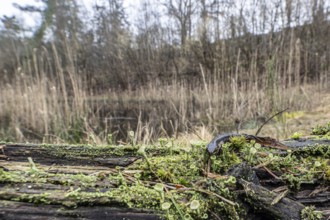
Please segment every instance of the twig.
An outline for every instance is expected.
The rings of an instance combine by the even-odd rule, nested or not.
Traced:
[[[205,89],[205,90],[207,97],[209,108],[208,110],[209,116],[211,119],[213,118],[212,113],[213,113],[212,110],[212,104],[208,88],[208,84],[206,83],[206,79],[202,64],[201,63],[199,64],[202,75],[204,85]]]
[[[236,204],[236,203],[228,199],[227,199],[216,193],[211,191],[198,188],[191,188],[185,187],[187,188],[181,188],[176,190],[179,191],[187,191],[191,190],[207,194],[211,196],[215,196],[215,197],[219,198],[225,202],[233,206],[237,205]]]
[[[272,176],[276,179],[282,179],[276,175],[269,169],[265,166],[262,167]]]
[[[276,116],[281,114],[289,109],[290,108],[285,108],[287,109],[282,110],[279,112],[278,112],[269,118],[260,126],[255,135],[257,136],[260,132],[261,130],[264,126],[265,125],[272,119]]]
[[[28,161],[30,165],[32,171],[38,171],[38,170],[32,158],[30,157],[28,157]]]
[[[0,149],[1,151],[4,156],[6,156],[4,151],[4,147],[6,146],[2,145],[1,144]]]
[[[237,203],[230,201],[232,200],[229,200],[214,192],[206,190],[195,188],[190,188],[193,190],[204,193],[206,194],[215,196],[215,197],[219,198],[225,202],[233,206],[237,205],[235,204]]]
[[[216,219],[221,220],[222,220],[217,214],[211,211],[210,212]]]
[[[152,165],[145,151],[145,148],[143,147],[141,147],[138,152],[138,153],[142,154],[142,155],[146,161],[148,165],[148,167],[151,172],[159,181],[161,183],[165,186],[164,182],[161,179],[156,173],[153,169],[152,166]],[[167,187],[164,187],[164,189],[170,196],[171,201],[182,219],[184,219],[184,215],[180,208],[174,199],[172,195],[168,190]]]
[[[274,161],[274,158],[271,158],[271,159],[257,165],[252,168],[254,168],[258,169],[259,168],[267,166],[269,164]]]
[[[274,205],[278,203],[282,198],[286,197],[286,196],[289,192],[289,190],[287,189],[285,190],[276,196],[271,203],[271,205]]]

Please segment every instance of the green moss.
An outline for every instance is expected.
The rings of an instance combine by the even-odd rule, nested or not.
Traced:
[[[11,200],[16,201],[27,202],[37,204],[50,204],[51,202],[48,197],[49,197],[50,194],[48,193],[43,193],[41,194],[23,194],[18,197],[16,197],[13,199]]]
[[[121,145],[117,146],[113,145],[106,146],[86,145],[83,146],[79,145],[69,145],[71,146],[63,145],[56,145],[44,144],[40,146],[46,150],[48,155],[49,154],[54,157],[72,159],[82,157],[94,158],[99,157],[106,157],[110,155],[115,156],[136,155],[137,152],[140,146],[138,145]],[[162,143],[159,147],[158,145],[153,145],[145,146],[145,152],[153,152],[158,155],[171,154],[181,154],[184,150],[179,147],[174,146],[170,147],[167,145],[173,142],[168,141],[167,144]]]
[[[161,139],[154,145],[148,146],[144,145],[126,146],[89,146],[85,148],[78,146],[56,146],[44,145],[43,148],[53,156],[62,158],[97,157],[105,157],[109,155],[116,155],[120,156],[132,154],[138,154],[143,158],[126,168],[110,169],[106,172],[93,175],[75,174],[58,174],[48,173],[40,167],[31,165],[31,169],[25,172],[0,170],[0,183],[50,183],[60,185],[70,189],[59,201],[47,194],[29,195],[25,194],[15,198],[21,201],[26,201],[35,203],[60,204],[67,207],[75,207],[79,205],[108,205],[155,210],[165,214],[167,219],[176,219],[180,218],[193,219],[210,219],[213,212],[231,219],[242,219],[245,214],[244,207],[236,203],[230,203],[221,199],[221,197],[231,201],[237,201],[235,193],[236,181],[235,177],[226,175],[228,170],[235,165],[244,162],[252,166],[263,164],[281,178],[292,189],[299,189],[302,183],[310,183],[316,180],[324,180],[327,184],[330,180],[330,172],[329,163],[330,151],[329,146],[321,145],[288,151],[287,154],[277,154],[278,150],[263,147],[253,141],[249,142],[243,137],[232,137],[230,142],[222,145],[220,155],[210,155],[211,171],[217,177],[213,178],[205,178],[205,162],[202,155],[206,155],[206,142],[196,142],[184,147],[175,145],[172,139]],[[305,210],[303,216],[307,219],[315,214],[312,210]]]
[[[320,156],[326,158],[330,158],[330,149],[329,145],[325,145],[317,144],[319,145],[315,145],[308,147],[300,148],[294,151],[293,154],[297,156],[303,157]]]
[[[74,146],[52,145],[47,145],[45,144],[41,147],[45,148],[50,155],[53,156],[60,158],[66,158],[70,159],[72,158],[87,157],[91,158],[102,157],[110,155],[119,156],[130,155],[135,154],[135,153],[137,149],[131,146],[93,146],[89,145],[85,146],[77,146],[79,145]]]
[[[312,129],[312,134],[315,135],[330,135],[330,122],[326,123],[328,124],[322,125],[318,125]]]
[[[323,216],[322,212],[318,211],[317,212],[314,206],[308,206],[304,208],[301,213],[301,219],[304,220],[320,220],[324,217]]]
[[[317,180],[322,179],[328,182],[330,174],[329,168],[330,148],[328,145],[319,145],[308,147],[300,148],[296,150],[289,150],[287,154],[281,155],[277,155],[277,150],[266,147],[262,147],[253,141],[247,142],[241,137],[236,137],[231,139],[229,143],[222,144],[220,154],[210,156],[211,166],[211,172],[221,174],[225,174],[227,170],[236,164],[238,164],[244,161],[251,166],[255,166],[260,164],[264,164],[280,178],[286,182],[290,188],[296,190],[300,188],[301,184],[311,184]],[[267,155],[262,157],[259,155]]]
[[[0,183],[16,182],[16,181],[21,179],[22,177],[20,173],[18,172],[8,172],[3,170],[5,169],[0,168]]]
[[[95,176],[80,174],[55,174],[49,173],[42,171],[32,173],[28,171],[27,172],[17,171],[5,171],[2,169],[0,169],[0,183],[49,183],[67,186],[74,186],[91,187],[95,186],[97,182],[99,177]]]
[[[154,209],[160,206],[160,202],[161,198],[156,190],[140,185],[125,186],[121,185],[121,186],[114,189],[103,192],[84,192],[79,189],[66,194],[66,198],[76,202],[78,204],[90,205],[95,204],[96,201],[100,202],[105,205],[108,204],[112,204],[116,203],[124,207],[145,208]]]
[[[295,140],[299,140],[301,138],[302,134],[298,132],[295,132],[292,136],[291,134],[291,138]]]

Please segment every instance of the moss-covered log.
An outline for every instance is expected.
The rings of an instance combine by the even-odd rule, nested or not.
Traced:
[[[101,147],[89,146],[70,146],[56,145],[54,146],[46,145],[12,144],[2,145],[2,158],[13,161],[26,161],[26,157],[32,157],[35,162],[42,164],[50,165],[54,164],[69,165],[98,165],[110,167],[121,166],[126,166],[130,164],[141,157],[136,154],[137,149],[132,147],[105,146]]]
[[[125,219],[148,220],[158,220],[163,219],[158,215],[153,213],[146,210],[128,209],[122,208],[104,207],[93,206],[95,207],[78,207],[74,209],[63,209],[63,207],[59,205],[37,205],[27,202],[0,201],[0,219],[13,220],[47,219],[60,220],[83,219],[106,219],[121,220]]]
[[[304,205],[291,199],[287,198],[280,198],[277,202],[276,199],[279,194],[271,191],[259,185],[240,179],[239,183],[243,186],[247,196],[247,201],[255,208],[256,212],[266,213],[269,218],[281,219],[283,220],[300,219],[301,212],[305,207]]]
[[[222,143],[220,154],[210,155],[206,150],[206,142],[193,143],[189,146],[175,145],[172,140],[162,140],[151,146],[138,145],[134,146],[76,146],[54,145],[2,144],[0,148],[0,219],[42,219],[50,217],[61,219],[81,218],[90,219],[103,219],[109,216],[113,219],[163,219],[257,219],[261,208],[263,215],[273,219],[289,216],[298,219],[312,216],[326,219],[330,212],[329,198],[330,190],[329,184],[330,176],[329,148],[325,140],[321,146],[318,138],[316,146],[311,139],[302,146],[302,140],[291,150],[272,149],[237,135]],[[245,190],[244,194],[246,199],[241,199],[243,186]],[[281,144],[294,143],[294,139]],[[244,184],[243,179],[254,183]],[[277,192],[282,186],[286,190]],[[310,204],[317,208],[309,208]],[[283,197],[276,197],[279,193]],[[285,204],[290,203],[290,208]]]

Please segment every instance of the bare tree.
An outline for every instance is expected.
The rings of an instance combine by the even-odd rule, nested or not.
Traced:
[[[192,20],[193,16],[196,11],[197,4],[195,1],[189,0],[167,0],[164,4],[167,9],[168,15],[176,20],[179,26],[179,30],[178,30],[180,34],[181,46],[184,47],[186,43],[186,40],[191,37],[192,33]]]

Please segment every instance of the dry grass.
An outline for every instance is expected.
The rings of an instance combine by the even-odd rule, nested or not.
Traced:
[[[18,66],[14,78],[10,83],[2,82],[0,86],[2,93],[0,99],[0,118],[7,119],[0,124],[2,129],[1,135],[4,140],[26,141],[31,140],[36,140],[48,142],[59,142],[68,135],[68,131],[76,122],[74,121],[82,118],[88,111],[85,104],[86,94],[81,87],[81,80],[73,71],[74,67],[67,69],[65,74],[59,63],[60,63],[55,47],[53,47],[53,57],[50,58],[48,51],[44,50],[37,55],[36,51],[33,52],[32,59],[23,66]],[[56,63],[56,71],[52,79],[49,77],[52,63],[54,60]],[[69,83],[73,95],[69,96],[67,89]]]
[[[262,4],[256,3],[254,7],[242,8],[238,18],[238,6],[231,6],[225,10],[229,17],[217,12],[216,19],[208,24],[203,18],[199,21],[192,18],[199,14],[179,18],[192,23],[185,28],[174,25],[170,27],[156,16],[154,22],[144,15],[146,27],[138,23],[138,35],[130,31],[126,25],[110,25],[109,16],[103,14],[103,10],[96,10],[90,25],[75,25],[71,21],[76,20],[75,13],[63,11],[54,11],[54,22],[44,32],[55,37],[48,39],[23,39],[17,30],[5,29],[1,41],[1,72],[5,74],[0,82],[0,140],[13,141],[88,143],[98,144],[116,141],[130,141],[147,143],[160,137],[168,137],[183,138],[181,134],[197,135],[199,139],[208,138],[213,135],[206,135],[206,130],[211,134],[237,130],[253,133],[265,118],[288,107],[290,112],[265,127],[261,134],[284,138],[291,134],[293,130],[303,130],[304,123],[315,121],[325,115],[321,121],[327,119],[327,110],[317,110],[317,106],[324,106],[320,97],[326,96],[330,83],[329,51],[327,45],[329,23],[326,19],[324,6],[314,2],[311,11],[301,12],[313,15],[291,26],[285,21],[287,4],[277,5],[275,11],[282,8],[274,18],[272,10],[257,19],[250,19],[266,9]],[[177,35],[180,31],[187,31],[190,25],[189,36]],[[200,25],[209,27],[197,34]],[[134,131],[134,137],[128,138],[128,131]],[[300,5],[291,9],[300,13]],[[56,8],[74,9],[74,5]],[[305,111],[301,117],[294,114],[299,111]],[[212,33],[219,28],[222,34]],[[181,37],[182,45],[175,43]],[[142,14],[150,10],[143,7]],[[226,19],[223,28],[220,21]],[[165,18],[177,19],[171,15]],[[66,22],[57,25],[62,20]]]
[[[285,139],[289,138],[295,132],[300,132],[303,136],[307,136],[311,134],[311,128],[316,127],[317,125],[329,123],[330,119],[330,96],[329,92],[311,92],[316,90],[315,89],[310,91],[310,98],[308,102],[310,106],[309,108],[302,111],[296,111],[290,112],[285,114],[276,121],[270,124],[265,126],[261,135],[270,136],[275,137],[279,139]],[[243,132],[253,133],[255,130],[246,130]]]
[[[301,131],[304,127],[308,128],[329,118],[326,108],[319,97],[326,97],[321,92],[317,92],[316,86],[309,86],[277,90],[276,97],[270,97],[266,88],[259,87],[256,83],[251,85],[238,87],[234,80],[227,84],[218,82],[189,89],[185,85],[175,84],[168,86],[156,86],[151,84],[147,87],[122,93],[116,92],[109,92],[98,98],[87,95],[83,88],[77,87],[70,98],[65,99],[66,95],[60,85],[44,76],[42,71],[37,79],[29,77],[21,71],[15,84],[1,85],[2,95],[0,101],[0,118],[7,118],[6,131],[2,130],[2,136],[15,141],[69,142],[85,142],[98,144],[107,142],[108,134],[119,134],[115,131],[117,124],[123,121],[109,121],[96,110],[108,105],[110,111],[119,111],[115,106],[111,106],[111,102],[116,101],[124,103],[125,109],[139,112],[134,119],[136,123],[131,123],[127,130],[133,130],[135,135],[135,141],[147,143],[153,139],[162,136],[169,137],[173,135],[183,141],[203,139],[207,140],[211,138],[213,133],[235,130],[234,120],[239,120],[242,124],[243,128],[242,132],[254,133],[258,125],[257,118],[266,117],[277,111],[289,107],[291,112],[316,109],[314,111],[300,115],[294,115],[287,118],[283,117],[265,127],[261,134],[280,138],[284,138],[296,131]],[[244,129],[244,124],[249,120],[255,123],[254,129]],[[314,106],[323,106],[318,109]],[[77,85],[79,84],[72,80]]]
[[[1,82],[0,87],[2,93],[0,99],[0,138],[6,141],[26,141],[58,143],[62,142],[99,144],[112,142],[112,139],[127,141],[127,131],[134,131],[133,141],[147,143],[159,137],[174,137],[182,139],[192,139],[194,135],[200,139],[210,139],[212,133],[226,132],[236,130],[235,120],[240,123],[244,132],[253,133],[260,124],[259,119],[266,118],[282,109],[289,108],[291,112],[314,110],[314,118],[312,112],[302,116],[311,119],[305,121],[318,122],[317,117],[328,110],[317,110],[316,106],[325,106],[323,102],[329,102],[319,98],[327,96],[324,92],[328,89],[329,79],[326,70],[314,84],[301,84],[299,80],[291,80],[291,75],[281,71],[284,67],[274,57],[266,63],[266,72],[262,77],[251,69],[249,73],[240,68],[238,59],[236,71],[224,78],[206,73],[200,64],[201,82],[175,81],[166,84],[158,81],[151,81],[144,87],[119,91],[109,89],[98,96],[89,93],[83,77],[84,73],[79,72],[73,61],[73,49],[68,46],[66,55],[67,65],[63,68],[56,48],[53,44],[50,52],[45,49],[33,51],[32,59],[17,68],[14,79],[11,83]],[[266,126],[261,134],[285,139],[294,130],[301,130],[298,126],[302,119],[294,117],[289,118],[281,117],[276,123]],[[250,66],[256,66],[256,60],[251,60]],[[189,133],[192,137],[181,135]],[[327,115],[320,121],[328,119]],[[310,128],[313,124],[305,126]]]

